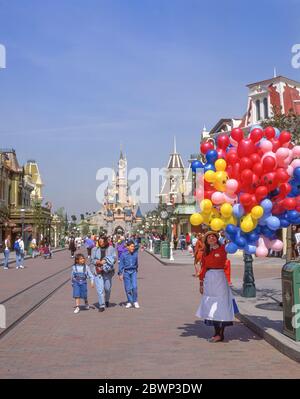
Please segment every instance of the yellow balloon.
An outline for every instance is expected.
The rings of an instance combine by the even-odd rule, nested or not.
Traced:
[[[218,159],[215,163],[216,172],[217,171],[225,171],[227,164],[225,160],[221,158],[222,159]]]
[[[201,207],[202,212],[206,213],[210,213],[212,209],[213,205],[211,200],[207,199],[203,199],[205,200],[202,200],[200,204],[200,209]]]
[[[251,214],[249,214],[242,218],[241,219],[241,224],[240,226],[242,231],[246,233],[250,232],[255,228],[257,223],[255,225],[253,218],[252,220]]]
[[[237,220],[233,215],[228,218],[223,218],[225,226],[227,226],[229,224],[237,225]]]
[[[190,216],[190,221],[191,225],[195,226],[199,226],[203,221],[203,219],[202,215],[198,213],[195,213]]]
[[[215,179],[215,172],[211,170],[209,170],[205,172],[204,177],[205,180],[210,183],[213,183]]]
[[[210,226],[212,230],[217,231],[219,231],[224,228],[224,221],[222,219],[218,218],[213,218],[211,222],[210,221]]]
[[[228,218],[232,215],[233,209],[231,204],[229,203],[224,203],[221,207],[220,209],[221,213],[224,218]]]
[[[209,214],[203,213],[201,215],[203,219],[203,223],[207,225],[209,225],[210,217],[210,212]]]
[[[251,213],[252,218],[256,219],[256,220],[261,218],[263,216],[264,210],[262,206],[257,205],[252,208]]]
[[[216,189],[217,190],[222,192],[226,191],[226,183],[228,179],[228,177],[227,172],[221,171],[217,171],[219,172],[215,172],[215,176],[213,184]]]

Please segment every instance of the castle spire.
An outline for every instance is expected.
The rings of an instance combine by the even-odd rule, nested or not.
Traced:
[[[176,145],[176,136],[174,136],[174,154],[178,153],[177,152]]]

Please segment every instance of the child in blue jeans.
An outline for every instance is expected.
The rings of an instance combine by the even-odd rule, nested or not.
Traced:
[[[87,283],[87,279],[90,278],[91,282],[91,287],[94,287],[94,275],[92,274],[88,265],[86,265],[86,261],[84,255],[78,253],[75,257],[75,263],[72,267],[72,272],[71,279],[72,277],[73,297],[75,300],[75,304],[76,306],[74,312],[76,314],[80,312],[80,298],[84,299],[85,303],[85,309],[89,309],[88,299]]]

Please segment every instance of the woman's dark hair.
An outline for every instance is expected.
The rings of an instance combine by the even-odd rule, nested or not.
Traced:
[[[108,237],[103,235],[99,237],[98,240],[98,244],[100,240],[103,240],[104,242],[104,247],[107,248],[109,246]]]
[[[135,242],[132,240],[128,240],[130,241],[127,241],[126,245],[128,246],[133,245],[135,245]]]
[[[217,244],[219,245],[218,238],[217,234],[216,234],[210,233],[212,234],[207,234],[209,235],[205,236],[204,240],[205,252],[206,257],[210,252],[211,251],[210,246],[207,241],[209,236],[212,235],[214,235],[215,236],[217,240]]]
[[[75,264],[78,264],[79,263],[79,259],[82,258],[86,259],[85,258],[85,256],[83,254],[79,253],[80,254],[76,254],[75,259]]]

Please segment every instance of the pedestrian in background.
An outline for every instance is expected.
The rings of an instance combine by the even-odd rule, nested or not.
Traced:
[[[132,308],[130,307],[140,308],[138,301],[137,277],[138,269],[138,252],[136,249],[136,243],[132,240],[127,241],[127,252],[122,253],[120,260],[118,273],[120,280],[124,282],[124,286],[127,298],[126,308]]]
[[[24,269],[24,265],[23,264],[24,262],[25,250],[23,238],[19,235],[17,235],[14,245],[14,247],[16,258],[16,269]]]
[[[69,249],[71,253],[71,257],[74,258],[74,255],[76,251],[76,247],[75,238],[73,235],[70,237],[69,244]]]
[[[11,244],[11,239],[10,235],[7,235],[4,242],[4,268],[6,271],[9,267],[9,260]]]

